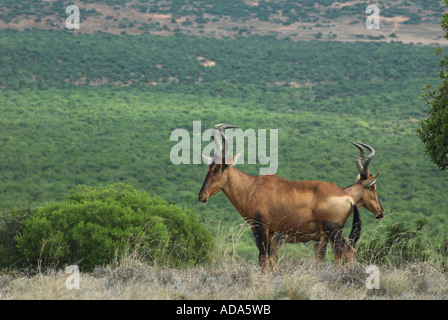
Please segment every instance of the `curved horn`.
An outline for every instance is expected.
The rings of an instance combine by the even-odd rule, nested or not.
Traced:
[[[370,173],[370,171],[368,167],[370,162],[375,155],[375,151],[372,147],[368,145],[363,143],[358,143],[367,149],[370,153],[369,154],[365,160],[363,166],[363,175],[367,177]]]
[[[363,164],[362,166],[361,161],[365,153],[365,152],[364,148],[356,143],[352,142],[351,142],[353,145],[359,149],[360,153],[356,158],[355,162],[358,169],[358,173],[361,174],[363,173]]]
[[[224,130],[228,129],[229,128],[239,128],[238,126],[222,123],[214,126],[213,129],[212,133],[212,137],[217,147],[217,150],[214,157],[215,163],[225,163],[225,156],[228,150],[229,146],[229,142],[227,138],[224,134]],[[221,162],[216,161],[221,159]],[[217,136],[218,131],[219,132],[219,136]],[[224,145],[224,151],[223,148],[223,143]],[[222,143],[221,141],[222,138]]]

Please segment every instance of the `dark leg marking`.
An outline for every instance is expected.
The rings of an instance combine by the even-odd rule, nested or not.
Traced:
[[[330,240],[330,241],[334,242],[341,238],[342,236],[342,226],[338,223],[326,220],[325,219],[322,223],[322,228],[325,233]]]
[[[268,232],[268,228],[262,223],[260,212],[256,210],[254,217],[254,226],[255,240],[259,250],[259,262],[261,269],[264,272],[268,270],[269,264],[269,252],[272,251],[269,245]]]
[[[343,238],[342,231],[342,226],[338,223],[326,220],[322,222],[322,228],[328,237],[332,244],[335,257],[335,262],[340,263],[344,257],[349,259],[349,260],[353,259],[353,255],[354,251],[353,247]]]
[[[353,205],[353,211],[354,209],[353,216],[352,229],[349,236],[349,242],[353,245],[351,246],[355,247],[358,240],[359,240],[362,228],[362,223],[361,221],[359,212],[355,205],[354,207]]]
[[[331,243],[332,244],[335,257],[335,261],[338,262],[341,260],[343,252],[343,248],[345,247],[345,241],[342,236],[342,226],[338,223],[326,220],[322,222],[322,228],[324,232],[325,232]]]
[[[315,256],[316,260],[321,261],[325,258],[325,255],[328,241],[328,237],[326,234],[322,234],[319,238],[319,239],[315,241],[314,246]]]
[[[259,250],[259,255],[261,256],[265,256],[267,252],[266,243],[267,245],[267,240],[264,226],[262,222],[261,221],[261,216],[259,211],[255,211],[254,221],[254,225],[255,233],[254,233],[256,244]]]

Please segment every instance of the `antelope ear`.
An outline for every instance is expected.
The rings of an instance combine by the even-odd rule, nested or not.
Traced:
[[[238,160],[243,153],[245,151],[242,151],[240,152],[232,157],[232,158],[226,160],[226,165],[231,166],[235,166],[233,165],[237,164]]]
[[[376,183],[377,178],[379,177],[380,173],[379,173],[377,174],[376,175],[369,178],[362,182],[363,187],[369,189],[372,185]]]
[[[212,163],[213,159],[212,157],[207,156],[203,154],[202,153],[202,157],[205,164],[210,165]]]

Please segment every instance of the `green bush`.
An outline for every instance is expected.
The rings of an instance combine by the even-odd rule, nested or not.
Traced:
[[[0,215],[0,267],[13,267],[21,261],[21,257],[17,249],[16,242],[16,236],[22,232],[24,220],[31,214],[35,211],[32,208],[20,209],[15,208],[10,210],[3,216]]]
[[[427,218],[416,219],[415,226],[410,228],[401,222],[390,224],[386,226],[386,232],[384,237],[370,239],[360,244],[357,250],[360,261],[373,264],[385,264],[398,266],[412,262],[434,260],[442,261],[446,259],[447,251],[443,249],[446,244],[435,243],[426,236],[423,230],[428,223]]]
[[[116,184],[103,188],[95,188],[87,186],[79,186],[70,192],[65,201],[47,204],[36,209],[23,220],[21,227],[15,228],[21,232],[15,236],[15,258],[20,257],[20,267],[34,267],[38,264],[49,266],[62,266],[68,264],[76,264],[84,270],[90,270],[99,265],[104,265],[124,255],[137,250],[140,257],[149,263],[155,263],[178,267],[200,263],[207,260],[213,241],[209,232],[191,212],[170,204],[157,197],[152,198],[144,191],[137,190],[129,185]],[[0,230],[0,239],[5,240],[0,245],[0,255],[6,255],[14,250],[5,238],[5,228]],[[0,256],[0,262],[12,262],[8,259]]]

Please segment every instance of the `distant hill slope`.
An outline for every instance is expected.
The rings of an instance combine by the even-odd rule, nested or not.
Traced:
[[[61,88],[72,88],[73,84],[98,86],[103,85],[150,87],[169,84],[208,85],[215,83],[261,85],[269,88],[290,87],[313,93],[314,99],[319,99],[356,94],[363,90],[371,91],[377,84],[389,83],[394,86],[400,81],[406,81],[410,79],[437,78],[438,64],[433,48],[426,46],[420,47],[396,43],[367,43],[359,42],[348,45],[341,42],[296,42],[256,36],[236,40],[194,37],[182,35],[167,37],[144,35],[137,37],[126,37],[102,33],[97,35],[78,35],[64,31],[24,31],[9,30],[0,33],[0,88],[21,88],[29,86],[55,86]],[[344,86],[338,91],[335,87]]]
[[[171,35],[179,33],[212,37],[243,37],[251,35],[270,35],[279,38],[287,37],[296,40],[305,40],[318,39],[330,41],[400,41],[404,43],[442,44],[444,41],[439,22],[445,7],[440,0],[411,0],[377,1],[373,3],[363,0],[262,0],[155,0],[151,1],[137,0],[78,0],[74,1],[58,0],[41,1],[27,0],[1,0],[0,5],[0,29],[16,29],[23,30],[28,28],[51,29],[64,29],[68,15],[65,10],[68,5],[76,4],[80,9],[81,23],[79,33],[93,33],[99,31],[117,34],[139,34],[147,32],[160,35]],[[366,7],[371,4],[377,4],[380,10],[380,30],[368,30],[365,25],[366,19],[370,14],[366,13]]]
[[[93,185],[126,182],[200,213],[204,220],[234,221],[241,218],[221,192],[205,205],[197,201],[197,195],[206,173],[206,165],[174,165],[170,160],[170,150],[177,143],[169,140],[173,129],[185,128],[192,134],[193,121],[202,121],[202,131],[220,122],[228,122],[246,129],[279,129],[278,174],[286,179],[331,181],[343,187],[353,183],[356,177],[355,158],[359,151],[349,143],[359,141],[375,146],[377,153],[370,166],[373,172],[382,172],[377,188],[389,222],[414,220],[423,217],[428,218],[431,232],[445,236],[448,221],[446,192],[448,185],[447,173],[440,172],[425,155],[415,131],[418,121],[426,116],[426,105],[418,101],[424,85],[438,83],[438,60],[432,47],[393,43],[348,43],[315,41],[301,42],[257,36],[233,40],[180,35],[163,37],[153,35],[121,36],[104,33],[80,34],[64,31],[25,31],[7,30],[0,33],[0,210],[16,206],[27,206],[30,200],[41,204],[47,201],[61,200],[68,190],[79,184]],[[260,165],[241,164],[238,168],[251,174],[258,174]],[[373,215],[362,208],[363,221],[373,221]]]

